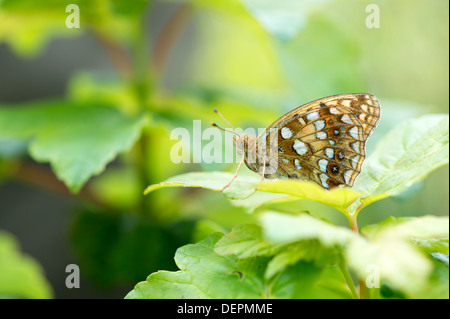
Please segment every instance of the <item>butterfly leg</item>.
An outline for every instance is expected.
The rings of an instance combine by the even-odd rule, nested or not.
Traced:
[[[242,166],[243,162],[244,162],[245,156],[243,156],[239,164],[235,174],[228,184],[227,184],[223,187],[221,191],[223,192],[226,188],[230,186],[232,182],[236,179],[241,166]]]

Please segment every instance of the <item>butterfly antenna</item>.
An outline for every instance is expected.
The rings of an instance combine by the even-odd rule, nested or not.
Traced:
[[[229,123],[223,115],[219,112],[217,108],[215,108],[214,111],[216,113],[230,126],[234,129],[235,129],[235,127]]]
[[[240,136],[239,134],[233,131],[228,130],[221,127],[214,122],[211,122],[211,125],[216,127],[223,131],[235,134],[235,135]]]

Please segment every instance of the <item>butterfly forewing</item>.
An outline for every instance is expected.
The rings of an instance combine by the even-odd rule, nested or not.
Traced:
[[[311,180],[328,189],[341,185],[352,186],[361,169],[365,156],[365,142],[378,122],[380,113],[379,104],[376,98],[369,94],[344,94],[324,98],[304,105],[286,114],[269,126],[267,130],[258,137],[258,143],[270,145],[269,130],[276,129],[277,133],[278,154],[278,162],[277,175],[267,177],[295,178]]]

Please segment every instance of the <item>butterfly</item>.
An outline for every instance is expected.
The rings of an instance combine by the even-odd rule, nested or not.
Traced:
[[[239,153],[243,155],[235,175],[232,179],[222,190],[228,187],[236,178],[240,168],[244,162],[249,169],[262,175],[262,181],[266,178],[287,178],[307,180],[312,181],[328,190],[342,185],[351,187],[359,174],[365,157],[365,145],[368,138],[379,122],[380,114],[380,104],[375,96],[365,93],[357,93],[328,96],[308,103],[296,108],[282,116],[263,131],[257,136],[239,135],[233,139],[235,146]],[[219,112],[215,110],[228,124],[232,126]],[[217,124],[211,123],[221,129]]]

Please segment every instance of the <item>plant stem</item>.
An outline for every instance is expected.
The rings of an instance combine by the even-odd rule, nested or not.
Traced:
[[[357,216],[359,211],[356,212],[348,215],[348,219],[350,224],[350,228],[357,234],[359,235],[359,231],[357,223]],[[364,299],[365,297],[365,284],[364,280],[360,278],[359,281],[359,295],[360,299]]]
[[[108,56],[117,72],[124,78],[128,77],[130,72],[131,67],[129,58],[127,52],[118,44],[115,41],[111,40],[93,29],[92,33],[94,37],[103,49]]]
[[[339,267],[347,283],[347,284],[351,291],[353,299],[359,299],[358,294],[354,285],[354,283],[348,271],[344,261],[342,257],[341,260],[339,264]]]
[[[359,279],[359,291],[360,299],[364,299],[365,297],[365,283],[363,279]]]
[[[151,92],[152,84],[151,76],[147,58],[149,47],[148,45],[149,41],[142,15],[139,20],[136,21],[133,34],[131,41],[132,63],[132,84],[139,113],[145,114],[149,108],[149,104]],[[144,129],[139,140],[134,147],[135,164],[140,180],[141,188],[143,189],[153,182],[152,181],[149,159],[151,159],[151,155],[148,150],[149,138],[149,133],[147,129]],[[148,214],[150,211],[150,201],[148,197],[144,197],[141,203],[141,214]]]
[[[357,223],[357,215],[355,214],[353,215],[348,216],[348,218],[350,225],[351,230],[355,232],[357,234],[359,234],[359,231]]]
[[[65,184],[57,178],[53,172],[48,168],[33,162],[26,161],[22,161],[15,167],[12,176],[15,179],[37,187],[43,189],[72,198],[74,197],[74,194],[70,192]],[[88,187],[83,187],[77,195],[75,196],[80,200],[86,203],[105,209],[112,209],[112,207],[107,203],[98,198]]]
[[[180,6],[178,10],[175,13],[169,20],[159,36],[155,44],[155,48],[151,56],[151,62],[156,74],[157,74],[160,79],[162,78],[167,61],[170,53],[176,41],[187,24],[190,19],[193,9],[189,2]]]

